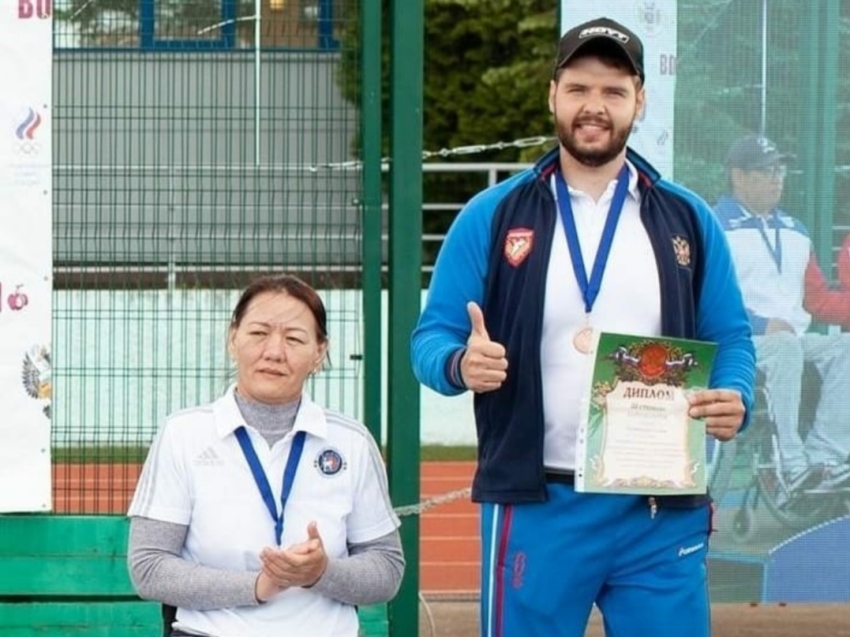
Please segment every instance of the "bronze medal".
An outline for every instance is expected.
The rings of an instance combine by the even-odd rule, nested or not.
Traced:
[[[587,325],[576,331],[573,337],[573,345],[577,351],[583,354],[590,354],[594,332],[592,326]]]

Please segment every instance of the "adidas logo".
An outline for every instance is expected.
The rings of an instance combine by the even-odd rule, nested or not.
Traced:
[[[198,455],[194,460],[194,464],[197,466],[218,466],[223,464],[223,462],[218,456],[212,447],[208,447]]]

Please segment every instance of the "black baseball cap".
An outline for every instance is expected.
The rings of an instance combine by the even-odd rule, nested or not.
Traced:
[[[597,44],[601,42],[615,45],[623,55],[643,83],[645,79],[644,68],[644,52],[641,40],[629,29],[617,22],[606,17],[602,17],[581,24],[569,30],[561,37],[558,47],[555,67],[553,73],[566,66],[569,62],[583,47],[592,42]]]
[[[767,138],[761,135],[751,134],[743,137],[734,142],[729,149],[726,159],[727,169],[736,168],[747,171],[759,170],[779,164],[783,164],[794,157],[794,154],[780,152],[775,144]]]

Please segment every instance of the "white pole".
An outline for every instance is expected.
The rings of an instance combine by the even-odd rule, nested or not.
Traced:
[[[261,53],[260,49],[261,29],[261,0],[255,0],[254,30],[255,48],[254,52],[255,62],[255,102],[254,119],[255,137],[254,141],[255,145],[255,166],[259,166],[261,159],[261,130],[260,126],[261,86]]]
[[[765,135],[766,123],[767,87],[767,0],[762,0],[762,27],[761,58],[761,78],[760,113],[759,132],[762,136]]]

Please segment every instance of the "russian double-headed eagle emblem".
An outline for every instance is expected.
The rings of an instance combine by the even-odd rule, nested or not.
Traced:
[[[51,418],[51,408],[50,401],[52,397],[52,370],[50,353],[46,346],[35,345],[26,352],[22,365],[22,383],[25,390],[30,397],[37,400],[44,400],[48,401],[42,410],[47,418]]]
[[[690,266],[691,258],[690,246],[687,240],[681,237],[677,236],[672,239],[674,252],[678,265],[685,267]]]

